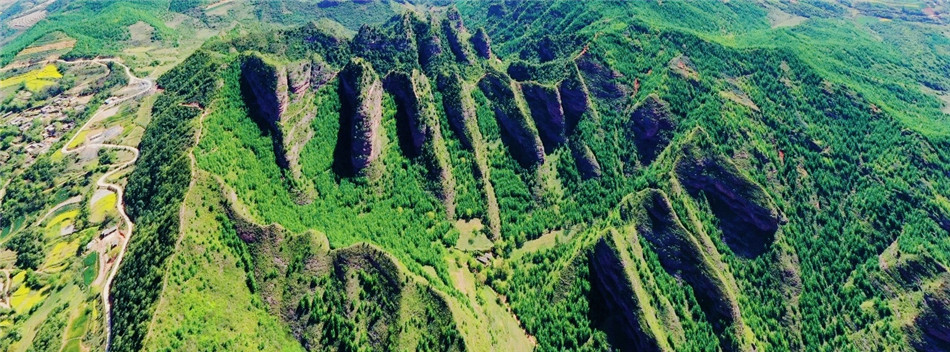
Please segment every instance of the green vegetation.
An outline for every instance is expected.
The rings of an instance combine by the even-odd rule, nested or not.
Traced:
[[[104,327],[97,296],[63,297],[94,285],[100,270],[121,249],[86,250],[100,227],[115,224],[113,198],[49,209],[73,197],[84,198],[95,179],[125,155],[104,151],[87,166],[55,153],[9,156],[23,169],[0,168],[4,180],[11,176],[0,209],[0,236],[10,276],[9,311],[0,312],[3,347],[78,350],[102,347],[105,328],[111,328],[113,350],[610,350],[703,351],[794,350],[823,351],[940,349],[946,346],[950,284],[950,128],[947,123],[950,59],[946,5],[915,1],[766,2],[446,1],[325,1],[237,3],[209,1],[54,3],[44,19],[3,43],[2,62],[36,57],[42,46],[76,40],[60,49],[69,58],[119,54],[134,34],[149,33],[166,48],[191,39],[195,27],[227,29],[156,79],[161,90],[139,115],[125,109],[102,124],[138,117],[141,154],[128,179],[124,202],[136,228],[111,290],[111,327]],[[37,108],[73,85],[68,69],[50,66],[13,68],[0,85],[18,96],[5,99],[0,111],[17,113]],[[0,127],[2,147],[40,142],[39,127]],[[113,88],[129,83],[111,68],[89,106],[94,112]],[[90,110],[67,121],[81,123]]]
[[[190,177],[190,169],[186,152],[193,142],[194,125],[189,122],[200,114],[199,110],[182,104],[192,102],[207,105],[202,87],[214,87],[215,68],[211,56],[198,52],[188,59],[178,68],[163,75],[158,83],[178,82],[197,89],[188,92],[171,90],[164,92],[156,101],[153,107],[153,117],[142,139],[140,157],[126,190],[127,212],[136,224],[136,234],[129,244],[127,260],[123,261],[112,287],[113,311],[113,349],[117,351],[139,350],[156,300],[161,292],[163,269],[174,248],[179,226],[178,210],[186,192]]]

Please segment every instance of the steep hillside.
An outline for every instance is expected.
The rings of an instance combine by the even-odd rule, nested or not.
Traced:
[[[943,275],[948,245],[942,225],[948,217],[942,196],[947,186],[943,136],[907,128],[909,115],[893,115],[881,106],[899,106],[902,97],[884,100],[844,81],[803,50],[733,45],[709,34],[711,27],[663,20],[665,11],[689,11],[689,5],[591,5],[573,2],[464,2],[458,5],[402,14],[381,25],[360,27],[353,37],[341,36],[330,27],[313,24],[297,29],[222,38],[204,46],[220,59],[222,85],[209,105],[204,134],[194,149],[198,168],[220,182],[229,220],[241,241],[230,241],[246,272],[243,282],[304,348],[489,349],[494,345],[469,327],[487,320],[480,286],[511,309],[502,314],[515,321],[538,349],[737,350],[803,350],[882,346],[928,349],[942,344]],[[889,269],[879,257],[894,242],[904,256],[927,256],[929,269]],[[730,16],[763,14],[755,5],[697,5]],[[720,23],[730,31],[748,27],[773,36],[759,22]],[[510,328],[486,327],[492,341],[511,338]],[[905,288],[909,272],[919,272],[920,290]],[[622,18],[629,11],[650,14],[643,20]]]
[[[50,239],[35,241],[37,230],[54,239],[60,223],[79,224],[84,238],[96,235],[82,221],[110,217],[98,209],[84,216],[68,201],[81,182],[69,181],[43,230],[22,224],[47,207],[12,194],[14,217],[2,217],[0,269],[15,276],[5,280],[12,312],[0,311],[0,336],[15,336],[13,348],[54,346],[57,336],[71,336],[79,350],[108,345],[111,350],[510,350],[753,351],[948,350],[950,344],[950,128],[947,111],[950,55],[946,5],[920,2],[818,2],[340,1],[163,4],[158,13],[137,3],[102,3],[102,9],[146,18],[163,44],[181,33],[158,19],[203,19],[201,28],[243,23],[210,39],[171,68],[157,79],[157,92],[140,111],[146,123],[128,180],[117,209],[128,211],[128,249],[113,282],[106,294],[72,302],[64,292],[90,286],[70,283],[55,265],[76,269],[99,266],[60,257],[111,251]],[[4,44],[3,61],[21,62],[34,45],[71,42],[55,55],[81,57],[119,50],[104,40],[123,36],[61,38],[86,25],[39,22]],[[68,147],[59,155],[35,157],[37,168],[94,175],[116,155],[92,155],[96,166],[58,164]],[[57,178],[30,170],[10,188],[41,195]],[[84,334],[66,332],[100,311],[110,315],[91,319]],[[75,16],[91,9],[68,7],[49,16]],[[24,302],[43,302],[34,316]]]

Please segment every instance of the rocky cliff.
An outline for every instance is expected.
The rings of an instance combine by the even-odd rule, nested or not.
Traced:
[[[467,34],[461,18],[457,10],[453,7],[447,11],[446,18],[441,25],[443,29],[451,50],[455,56],[457,62],[469,65],[473,63],[472,56],[466,42],[461,38]]]
[[[455,320],[446,300],[440,293],[402,269],[401,265],[387,253],[372,245],[358,244],[331,251],[325,235],[311,231],[300,234],[292,233],[276,225],[260,226],[229,212],[237,234],[245,243],[251,262],[247,283],[251,290],[258,293],[268,310],[288,324],[295,338],[308,350],[339,349],[351,349],[359,345],[378,350],[416,350],[424,340],[436,341],[437,345],[427,347],[450,351],[466,350],[466,346],[456,325]],[[430,335],[424,339],[420,334]]]
[[[285,69],[257,54],[250,54],[243,58],[241,66],[241,77],[252,94],[249,101],[257,111],[264,122],[276,127],[286,109],[288,102],[288,83]]]
[[[286,68],[287,76],[287,82],[290,92],[297,96],[301,95],[310,88],[312,73],[311,61],[307,60],[300,61],[289,64]]]
[[[289,103],[288,82],[286,69],[256,53],[243,56],[241,63],[241,82],[243,98],[250,109],[252,117],[272,136],[274,149],[278,164],[284,168],[288,168],[289,164],[283,142],[283,134],[280,124]]]
[[[950,273],[944,273],[934,288],[924,293],[922,305],[923,310],[919,316],[914,319],[909,336],[913,347],[920,351],[950,351]]]
[[[558,85],[558,91],[561,97],[562,110],[564,113],[566,121],[566,128],[569,133],[574,131],[579,122],[586,116],[595,114],[590,98],[590,94],[586,84],[576,65],[570,65],[568,72],[569,73]]]
[[[565,143],[567,139],[567,134],[565,118],[562,106],[560,94],[556,88],[531,82],[521,84],[525,100],[528,106],[542,142],[547,153],[551,153],[555,149]]]
[[[358,58],[353,58],[339,74],[340,83],[339,93],[342,106],[341,111],[337,161],[338,170],[345,174],[359,174],[379,157],[382,149],[381,137],[382,101],[383,88],[382,83],[372,66],[365,60]]]
[[[621,218],[632,223],[637,228],[637,233],[652,244],[652,248],[658,255],[661,264],[666,271],[685,280],[692,288],[701,307],[720,334],[727,328],[734,328],[737,336],[742,336],[746,328],[741,316],[735,291],[734,279],[720,271],[725,265],[720,259],[714,247],[704,247],[681,223],[665,193],[654,189],[648,189],[626,197],[619,206]]]
[[[703,191],[715,215],[719,218],[725,241],[736,254],[745,257],[756,257],[769,249],[774,240],[782,218],[771,199],[762,187],[741,173],[737,166],[725,157],[716,152],[704,130],[698,128],[691,132],[689,138],[681,147],[681,155],[677,160],[675,166],[676,177],[691,194],[696,195]]]
[[[508,150],[521,165],[527,167],[535,166],[544,162],[544,149],[535,126],[529,118],[520,96],[520,89],[506,74],[491,70],[479,81],[479,86],[491,103],[497,121],[502,130],[503,141],[508,145]]]
[[[475,33],[471,38],[471,41],[475,50],[476,54],[483,59],[487,59],[491,58],[492,54],[491,44],[491,40],[483,28],[478,28]]]
[[[395,98],[397,105],[397,122],[401,121],[406,131],[404,138],[409,150],[409,155],[420,157],[428,168],[431,178],[437,182],[437,193],[446,205],[447,212],[450,218],[454,218],[454,197],[455,181],[451,168],[448,151],[443,138],[430,82],[427,77],[418,70],[414,70],[409,74],[394,72],[387,76],[385,87]]]
[[[613,246],[609,237],[605,236],[597,241],[590,254],[589,260],[591,280],[591,299],[596,301],[593,306],[600,306],[601,311],[592,312],[615,332],[609,333],[611,339],[615,340],[614,346],[622,346],[623,351],[659,351],[670,350],[665,341],[660,341],[653,330],[647,325],[643,306],[651,303],[640,301],[640,297],[634,292],[633,284],[625,269],[622,253]]]
[[[653,162],[661,151],[669,145],[675,131],[676,124],[669,109],[668,103],[659,98],[656,94],[650,94],[641,102],[635,106],[629,120],[627,129],[631,132],[639,154],[641,165],[647,165]]]

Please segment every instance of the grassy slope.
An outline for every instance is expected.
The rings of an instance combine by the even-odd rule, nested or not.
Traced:
[[[165,276],[166,283],[144,343],[144,350],[164,350],[169,349],[200,350],[215,349],[252,351],[265,350],[300,351],[301,347],[276,317],[269,314],[261,304],[260,297],[250,291],[244,283],[247,274],[240,264],[240,259],[225,242],[236,240],[232,226],[224,215],[222,194],[216,181],[209,176],[201,176],[187,194],[184,205],[185,220],[182,225],[181,243],[169,263]]]

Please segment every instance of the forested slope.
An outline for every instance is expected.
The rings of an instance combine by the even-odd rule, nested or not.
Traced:
[[[288,349],[473,349],[803,350],[946,349],[950,213],[950,157],[945,112],[927,89],[944,89],[947,46],[938,37],[914,60],[899,60],[900,44],[873,44],[865,26],[851,32],[834,29],[832,37],[813,34],[849,23],[835,9],[778,8],[749,3],[467,2],[394,16],[383,24],[345,33],[325,22],[277,31],[231,34],[215,39],[158,83],[164,86],[126,199],[140,229],[129,255],[141,263],[124,265],[116,287],[115,348],[136,349],[144,342],[151,309],[130,309],[134,299],[149,307],[171,293],[160,289],[166,259],[179,232],[227,245],[213,254],[245,273],[224,280],[253,294],[254,320],[270,328],[275,322],[258,314],[266,310],[299,344],[271,341]],[[177,210],[186,195],[188,147],[209,192],[209,233],[177,229]],[[771,28],[767,14],[777,9],[812,15],[798,26]],[[200,140],[191,146],[196,111],[180,104],[194,102],[205,109]],[[841,43],[849,37],[878,57],[855,56]],[[217,292],[224,289],[185,278],[182,285]],[[195,262],[186,269],[203,273],[219,259]],[[170,332],[171,322],[161,319],[155,329]]]

